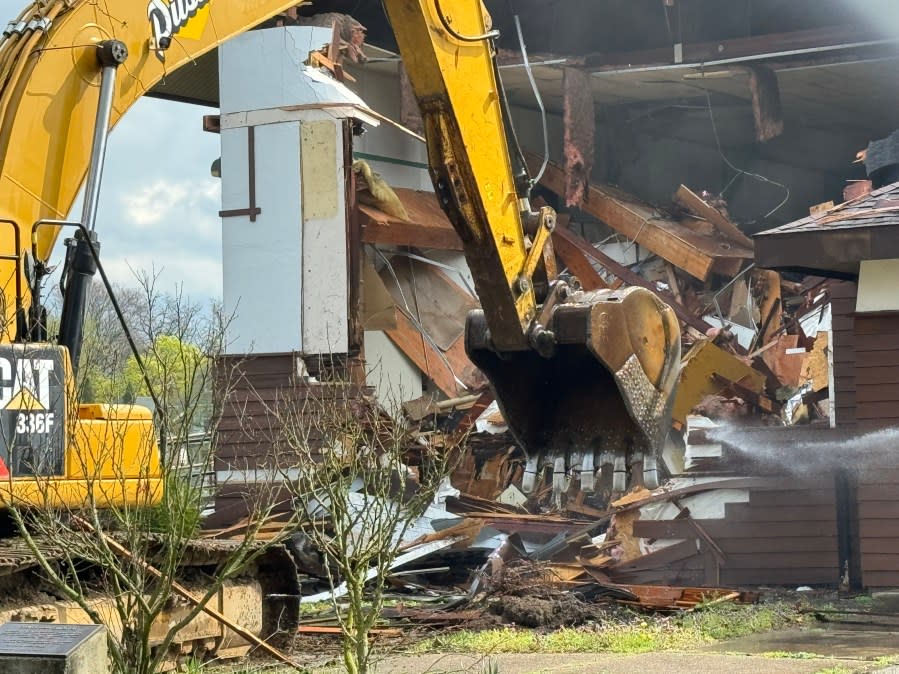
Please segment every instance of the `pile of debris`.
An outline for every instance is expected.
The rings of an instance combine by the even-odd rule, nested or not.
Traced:
[[[527,459],[509,432],[480,372],[468,361],[463,348],[464,316],[478,305],[459,253],[460,242],[430,193],[396,189],[407,217],[389,213],[368,198],[358,201],[364,241],[372,245],[372,268],[366,278],[366,315],[370,321],[384,321],[385,335],[418,367],[432,385],[420,398],[404,402],[403,412],[432,443],[472,430],[465,455],[451,479],[459,494],[445,499],[449,513],[482,522],[483,528],[468,548],[489,554],[490,580],[499,579],[510,564],[537,564],[557,588],[580,591],[599,587],[620,601],[690,601],[680,589],[633,589],[637,586],[659,584],[710,588],[766,581],[764,556],[790,552],[776,526],[765,540],[754,533],[767,519],[744,525],[753,541],[739,541],[727,531],[724,516],[767,518],[751,508],[789,488],[734,461],[713,437],[716,424],[788,425],[827,420],[832,413],[829,392],[830,281],[816,277],[789,277],[753,266],[753,241],[729,218],[724,201],[682,184],[665,210],[608,185],[585,184],[576,206],[567,207],[569,182],[564,169],[550,161],[544,170],[536,200],[555,207],[559,216],[551,242],[563,278],[588,290],[641,285],[672,307],[681,323],[682,368],[673,410],[673,425],[660,462],[664,476],[675,478],[653,493],[643,488],[636,470],[635,490],[621,498],[606,487],[584,494],[575,475],[564,475],[564,499],[553,496],[553,471],[540,471],[533,489],[522,488]],[[761,562],[750,561],[752,545],[761,545]],[[542,162],[528,154],[534,169]],[[717,420],[706,424],[699,415]]]

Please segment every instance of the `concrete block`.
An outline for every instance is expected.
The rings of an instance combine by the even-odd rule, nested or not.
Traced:
[[[0,674],[102,674],[110,672],[107,656],[106,629],[99,625],[74,625],[35,623],[6,623],[0,627]]]

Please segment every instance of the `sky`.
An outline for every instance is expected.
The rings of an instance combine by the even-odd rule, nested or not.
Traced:
[[[221,298],[222,289],[221,254],[220,181],[210,176],[210,164],[220,155],[219,136],[202,131],[202,115],[218,113],[215,109],[147,98],[142,98],[128,111],[110,135],[96,227],[101,244],[101,261],[112,280],[125,285],[136,285],[134,270],[155,271],[158,275],[157,289],[171,292],[181,283],[186,294],[199,301]],[[0,28],[17,16],[27,4],[27,0],[0,0]],[[54,252],[54,261],[62,261],[61,239]],[[70,216],[79,220],[81,213],[80,199]]]
[[[220,155],[219,136],[202,131],[202,115],[217,113],[214,109],[143,97],[126,113],[110,135],[96,227],[102,245],[101,258],[108,275],[117,282],[133,286],[135,269],[159,273],[158,288],[167,292],[181,284],[188,295],[198,300],[221,297],[222,280],[221,259],[220,180],[210,176],[210,165]]]

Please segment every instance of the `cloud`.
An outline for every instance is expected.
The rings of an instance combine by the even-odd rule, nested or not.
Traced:
[[[220,298],[222,293],[220,195],[220,181],[211,177],[208,166],[220,154],[219,137],[202,131],[201,119],[210,109],[152,99],[140,99],[124,117],[111,134],[98,213],[97,230],[101,243],[101,257],[108,276],[117,283],[136,286],[135,270],[159,272],[158,288],[169,293],[180,285],[195,299]]]
[[[219,181],[211,178],[204,180],[175,181],[165,178],[159,178],[152,184],[139,188],[133,192],[120,195],[120,206],[125,217],[141,229],[155,229],[148,226],[175,221],[184,221],[189,217],[194,232],[199,233],[207,238],[214,237],[213,229],[220,229],[220,222],[216,215],[221,203],[221,187]]]
[[[137,225],[155,225],[167,218],[174,209],[186,199],[188,192],[186,186],[174,184],[163,179],[159,179],[153,184],[144,188],[136,194],[125,194],[120,197],[122,205],[129,220]]]

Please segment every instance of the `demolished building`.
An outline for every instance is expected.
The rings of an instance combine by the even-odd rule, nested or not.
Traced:
[[[296,27],[301,18],[286,16],[281,27],[247,34],[158,86],[156,94],[220,107],[208,126],[221,132],[226,308],[236,312],[231,356],[244,359],[249,391],[277,391],[300,378],[300,389],[336,377],[375,391],[397,417],[438,418],[437,431],[449,429],[464,415],[492,432],[471,436],[472,457],[456,472],[457,512],[480,513],[498,532],[528,538],[525,552],[593,523],[588,541],[565,559],[575,576],[625,583],[658,582],[706,586],[760,584],[895,585],[887,548],[892,507],[889,482],[867,482],[845,466],[829,465],[808,475],[786,470],[792,446],[884,427],[893,418],[892,319],[881,299],[871,315],[858,308],[865,269],[873,287],[886,287],[893,266],[890,188],[805,217],[811,206],[840,199],[869,177],[853,159],[858,150],[894,131],[896,32],[874,3],[863,12],[847,1],[780,3],[747,0],[725,16],[709,1],[646,2],[623,7],[607,2],[562,9],[560,3],[518,2],[516,12],[486,2],[500,32],[498,62],[516,131],[534,175],[541,175],[537,194],[560,213],[553,243],[558,265],[587,289],[642,285],[673,307],[681,324],[684,359],[673,430],[661,472],[677,478],[666,493],[638,492],[614,504],[608,484],[586,494],[571,477],[546,471],[526,485],[527,464],[495,410],[474,414],[489,402],[484,378],[464,355],[464,315],[478,304],[459,240],[433,194],[414,107],[389,27],[377,6],[358,8],[357,23],[368,28],[363,58],[311,57],[333,41],[330,27]],[[223,484],[217,526],[241,515],[236,504],[266,444],[224,421],[231,434],[223,444],[216,469]],[[255,329],[277,304],[292,313],[278,329],[259,337]],[[255,229],[275,221],[293,224],[261,248]],[[393,189],[400,207],[376,198],[368,168]],[[342,2],[318,2],[298,14],[345,11]],[[762,457],[741,449],[747,442],[774,448]],[[592,467],[611,485],[615,467]],[[593,540],[611,519],[606,540]]]

